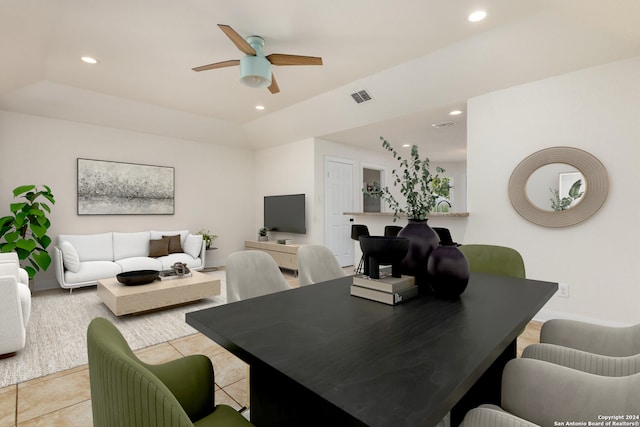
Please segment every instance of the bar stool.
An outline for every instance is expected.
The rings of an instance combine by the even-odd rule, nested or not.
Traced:
[[[403,229],[399,226],[389,225],[385,227],[384,232],[384,236],[389,237],[397,237],[398,233]]]
[[[367,225],[352,224],[351,229],[351,239],[359,242],[360,236],[369,236],[370,234]],[[364,254],[363,254],[358,265],[356,269],[354,270],[355,274],[362,274],[364,266]]]

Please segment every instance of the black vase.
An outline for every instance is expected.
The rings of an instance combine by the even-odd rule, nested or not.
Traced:
[[[397,237],[404,237],[409,239],[409,248],[405,257],[402,262],[402,274],[413,276],[421,294],[426,294],[430,293],[428,282],[427,262],[430,254],[439,244],[439,238],[436,232],[427,224],[427,220],[417,220],[409,219],[408,224],[400,230]]]
[[[427,268],[429,277],[428,281],[431,289],[436,296],[444,298],[458,298],[465,290],[468,283],[470,272],[468,260],[462,252],[454,245],[441,245],[432,251],[427,263]]]

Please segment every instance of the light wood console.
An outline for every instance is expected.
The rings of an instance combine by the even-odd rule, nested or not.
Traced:
[[[260,250],[267,253],[273,257],[279,267],[295,271],[297,272],[297,252],[300,245],[294,244],[280,244],[275,242],[263,241],[245,241],[245,249],[250,250]]]

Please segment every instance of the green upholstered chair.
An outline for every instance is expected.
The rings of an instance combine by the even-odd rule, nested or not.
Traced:
[[[472,272],[477,272],[521,278],[525,278],[525,268],[523,259],[519,252],[512,248],[501,246],[478,244],[463,244],[457,248],[468,258],[471,273]]]
[[[230,406],[214,404],[214,374],[211,362],[205,355],[192,355],[163,364],[153,365],[144,363],[136,357],[119,331],[112,323],[103,318],[94,318],[88,327],[87,338],[93,422],[95,427],[194,426],[239,427],[253,425]]]

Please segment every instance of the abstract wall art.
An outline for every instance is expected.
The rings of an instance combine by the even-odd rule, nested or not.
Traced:
[[[77,187],[78,215],[174,215],[174,167],[169,167],[77,158]]]

